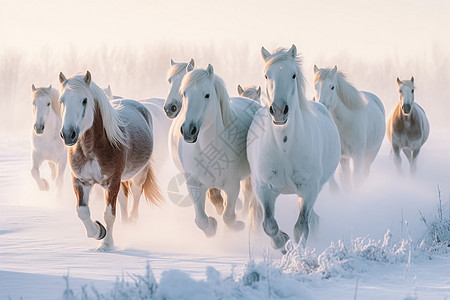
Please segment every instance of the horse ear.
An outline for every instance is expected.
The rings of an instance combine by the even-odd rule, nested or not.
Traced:
[[[270,52],[263,47],[261,49],[261,53],[263,58],[266,63],[267,61],[271,55]]]
[[[411,80],[411,82],[414,83],[414,77],[412,75]]]
[[[61,71],[59,75],[59,80],[62,85],[66,80],[67,80],[65,76]]]
[[[175,65],[175,63],[171,58],[170,62],[171,66]]]
[[[315,74],[319,72],[319,67],[318,69],[317,65],[314,65],[314,72]]]
[[[295,45],[293,43],[292,45],[288,52],[289,52],[292,57],[292,58],[296,58],[297,54],[297,50]]]
[[[397,83],[399,86],[402,82],[397,76]]]
[[[237,86],[238,94],[241,95],[242,95],[244,91],[242,87],[239,85]]]
[[[214,69],[212,65],[210,64],[209,63],[206,70],[208,75],[208,76],[210,79],[213,78],[214,73]]]
[[[189,62],[186,67],[186,72],[189,72],[193,70],[193,64],[192,66]]]
[[[52,90],[52,84],[50,84],[48,88],[46,89],[50,91]]]
[[[36,91],[37,90],[34,84],[32,84],[32,91]]]
[[[257,92],[258,96],[261,96],[261,86],[259,86]]]
[[[337,66],[335,65],[333,69],[331,71],[330,75],[334,77],[337,73]]]
[[[189,62],[189,65],[193,66],[191,67],[194,68],[194,60],[192,57]]]
[[[87,85],[89,86],[89,85],[91,81],[91,73],[88,71],[87,70],[85,77],[84,75],[84,80]]]

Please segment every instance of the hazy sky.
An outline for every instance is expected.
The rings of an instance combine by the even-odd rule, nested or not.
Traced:
[[[200,46],[212,43],[247,43],[258,48],[262,45],[272,48],[296,43],[301,52],[308,54],[323,55],[341,52],[368,59],[382,57],[393,53],[408,55],[422,54],[437,44],[450,50],[450,1],[385,0],[371,1],[360,0],[294,1],[279,0],[275,1],[220,1],[206,0],[188,1],[184,0],[160,1],[149,0],[127,1],[96,0],[86,1],[71,1],[49,0],[30,1],[18,0],[12,1],[0,0],[0,42],[2,48],[15,48],[33,51],[38,48],[47,47],[54,50],[64,49],[73,44],[85,51],[101,45],[138,46],[147,45],[161,41],[179,43],[192,43]]]

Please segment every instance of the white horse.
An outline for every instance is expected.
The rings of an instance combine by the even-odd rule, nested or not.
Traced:
[[[262,55],[265,62],[266,93],[268,97],[269,106],[262,108],[256,113],[249,131],[247,142],[247,152],[252,174],[255,192],[264,210],[263,230],[272,238],[274,248],[282,249],[289,238],[287,234],[280,230],[274,216],[275,202],[277,197],[281,194],[298,194],[301,207],[298,218],[294,228],[294,238],[297,243],[301,240],[304,246],[309,234],[309,224],[314,215],[313,208],[320,190],[334,172],[339,162],[340,152],[340,144],[338,131],[329,113],[323,105],[316,102],[307,101],[304,94],[304,80],[296,48],[293,44],[289,50],[279,49],[271,55],[263,46]]]
[[[244,97],[246,97],[254,100],[258,102],[259,103],[261,103],[261,87],[259,86],[254,85],[245,87],[243,87],[240,85],[239,84],[237,88],[239,96]]]
[[[351,185],[350,164],[351,159],[353,162],[353,183],[356,184],[362,183],[365,178],[367,178],[370,172],[370,167],[377,155],[382,143],[385,133],[385,111],[383,105],[377,96],[369,92],[359,91],[351,84],[346,79],[344,73],[338,72],[336,66],[332,69],[319,69],[315,64],[314,69],[315,76],[314,81],[316,93],[315,99],[323,104],[329,110],[334,121],[339,131],[341,143],[341,156],[340,163],[342,175],[342,183],[349,189]],[[332,186],[337,187],[333,177],[331,181]]]
[[[223,220],[228,227],[234,230],[242,230],[245,226],[243,222],[236,220],[235,207],[240,188],[240,181],[249,177],[250,173],[246,152],[246,141],[249,127],[256,111],[261,107],[258,103],[247,98],[236,97],[230,100],[222,79],[215,74],[212,66],[208,65],[207,69],[196,69],[186,74],[182,81],[180,91],[183,96],[183,106],[182,111],[176,121],[180,120],[181,126],[176,130],[172,131],[172,143],[178,145],[176,152],[172,152],[174,159],[179,161],[185,174],[189,193],[194,202],[196,225],[209,237],[215,235],[218,222],[212,217],[208,217],[205,212],[205,201],[206,191],[212,187],[226,191],[226,205],[223,215]]]
[[[392,112],[388,121],[387,132],[388,138],[392,144],[392,148],[395,156],[395,163],[398,171],[401,172],[401,163],[400,150],[402,150],[410,164],[410,172],[415,175],[417,159],[421,148],[428,138],[430,129],[429,123],[425,113],[421,106],[414,101],[414,77],[411,77],[411,80],[401,80],[397,77],[397,82],[399,87],[400,99],[398,104]]]
[[[48,161],[51,171],[51,177],[56,183],[58,189],[61,189],[63,182],[63,178],[67,160],[67,151],[61,138],[59,132],[61,127],[62,121],[59,102],[59,92],[50,85],[48,88],[36,88],[33,83],[32,88],[33,111],[34,117],[34,123],[32,137],[32,165],[31,174],[36,181],[40,190],[49,190],[49,184],[47,180],[41,178],[39,168],[44,161]]]

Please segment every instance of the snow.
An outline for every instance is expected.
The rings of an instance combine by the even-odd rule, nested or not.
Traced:
[[[155,299],[350,299],[444,299],[450,296],[450,251],[447,244],[435,242],[438,235],[441,242],[448,239],[450,181],[448,174],[450,169],[448,131],[434,131],[419,157],[418,174],[414,179],[407,172],[399,177],[390,156],[389,145],[385,142],[373,167],[371,176],[364,186],[354,191],[332,194],[328,187],[324,188],[317,201],[316,210],[320,217],[320,224],[308,242],[308,248],[304,249],[292,243],[288,244],[288,253],[284,256],[270,247],[270,243],[260,229],[235,233],[228,231],[209,203],[208,213],[217,217],[219,225],[218,235],[208,240],[195,226],[192,207],[177,207],[168,200],[162,208],[152,207],[142,201],[140,208],[140,218],[135,225],[126,225],[117,220],[115,229],[116,251],[104,253],[95,251],[98,242],[87,238],[82,224],[76,215],[75,200],[67,171],[64,189],[60,196],[55,192],[39,192],[30,174],[30,147],[27,137],[7,138],[0,146],[0,298],[27,299],[149,299],[150,295]],[[290,233],[298,213],[295,196],[283,196],[278,200],[276,214],[281,228]],[[94,218],[102,220],[103,203],[101,189],[95,189],[92,194],[91,211]],[[159,177],[162,189],[176,172],[170,169]],[[43,165],[43,176],[49,176],[49,169]],[[437,185],[440,191],[440,203]]]

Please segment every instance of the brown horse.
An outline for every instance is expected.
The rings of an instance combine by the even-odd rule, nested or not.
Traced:
[[[409,80],[401,80],[397,77],[397,82],[399,87],[400,99],[399,103],[393,111],[388,121],[387,132],[388,138],[392,144],[392,148],[395,156],[394,160],[398,171],[401,172],[401,163],[400,150],[402,150],[410,164],[410,172],[415,175],[416,169],[416,163],[417,157],[420,152],[421,148],[426,141],[428,137],[430,129],[429,123],[425,113],[421,106],[414,101],[414,76]]]
[[[77,209],[79,217],[85,225],[88,237],[97,239],[102,241],[98,249],[102,251],[113,249],[114,245],[112,232],[116,214],[116,203],[121,183],[131,180],[141,186],[147,199],[155,204],[162,198],[156,183],[150,160],[153,149],[153,137],[152,118],[150,112],[139,102],[131,100],[124,100],[119,107],[113,107],[104,91],[91,81],[91,75],[88,71],[85,76],[80,75],[67,79],[61,72],[59,78],[62,88],[60,98],[63,110],[63,121],[61,135],[69,149],[69,160],[72,174],[74,190],[78,201]],[[98,221],[93,222],[90,216],[89,204],[89,192],[94,184],[99,184],[105,189],[106,207],[104,214],[106,228]]]

